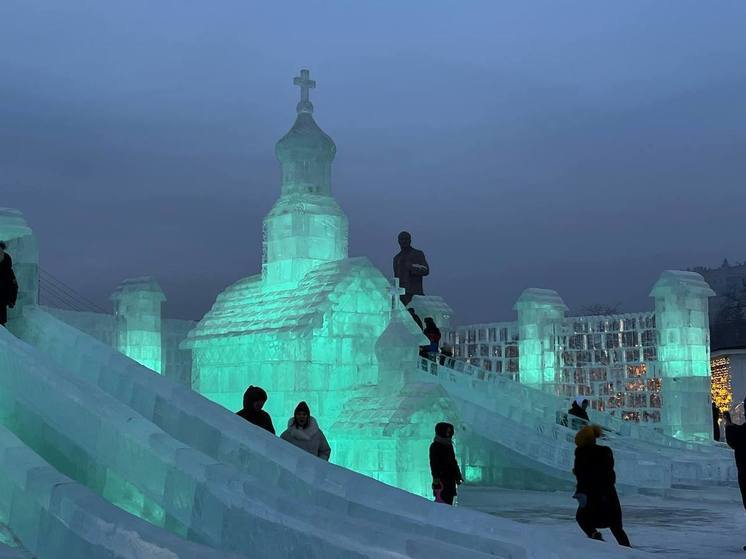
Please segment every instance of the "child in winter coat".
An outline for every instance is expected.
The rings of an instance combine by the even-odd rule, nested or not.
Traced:
[[[328,461],[331,453],[331,449],[323,433],[318,426],[316,419],[311,416],[309,406],[303,401],[298,404],[295,410],[294,415],[288,422],[288,427],[281,435],[282,439],[324,460]]]
[[[576,446],[573,472],[577,479],[577,487],[574,497],[579,501],[575,520],[590,539],[604,540],[597,528],[609,527],[620,545],[630,547],[630,542],[623,528],[621,507],[615,486],[614,460],[612,450],[608,447],[596,444],[596,440],[602,435],[602,429],[596,425],[589,425],[579,430],[575,438]]]
[[[442,422],[435,425],[435,438],[429,449],[430,466],[433,479],[433,488],[434,492],[440,491],[440,499],[451,506],[457,493],[457,487],[464,481],[456,458],[452,439],[454,432],[454,425]]]

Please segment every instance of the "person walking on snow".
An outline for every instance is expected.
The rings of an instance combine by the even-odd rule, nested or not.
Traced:
[[[275,431],[272,420],[269,414],[262,409],[267,400],[267,394],[262,388],[254,386],[249,386],[245,392],[243,398],[243,409],[236,414],[249,422],[268,431],[274,435]]]
[[[16,304],[18,292],[18,284],[13,269],[12,259],[10,255],[5,252],[7,246],[4,242],[0,241],[0,326],[4,326],[7,322],[7,308],[13,308]]]
[[[437,492],[440,491],[440,500],[451,506],[457,494],[457,486],[463,482],[463,477],[456,458],[453,443],[454,427],[451,423],[440,422],[435,427],[435,436],[429,450],[429,456],[431,472],[433,479],[432,487],[437,500]]]
[[[746,510],[746,424],[741,425],[733,424],[730,413],[726,411],[724,414],[725,424],[725,435],[726,443],[734,450],[736,464],[738,475],[738,481],[744,507]],[[746,406],[746,398],[743,405]],[[743,547],[746,551],[746,546]]]
[[[614,460],[612,450],[608,447],[596,444],[596,440],[602,435],[601,427],[591,424],[579,430],[575,438],[576,446],[573,473],[578,481],[574,497],[578,502],[576,521],[585,534],[591,539],[604,540],[598,528],[610,528],[619,545],[631,547],[629,539],[623,528],[621,507],[615,486]]]
[[[294,415],[288,422],[287,428],[281,435],[282,439],[307,452],[324,460],[329,461],[331,450],[326,438],[320,429],[315,418],[311,416],[309,406],[302,400],[297,406],[295,410]]]

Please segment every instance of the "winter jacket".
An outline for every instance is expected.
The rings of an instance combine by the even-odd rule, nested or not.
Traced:
[[[244,394],[243,401],[243,409],[236,413],[245,420],[274,434],[276,433],[271,417],[265,410],[254,410],[254,401],[267,401],[267,394],[261,387],[250,386]]]
[[[615,487],[615,481],[614,462],[612,450],[608,447],[595,444],[591,441],[583,442],[575,449],[575,459],[573,472],[577,479],[576,493],[585,495],[587,499],[585,514],[589,522],[593,524],[595,528],[600,528],[621,525],[622,519],[621,507]]]
[[[331,453],[331,449],[326,438],[320,429],[315,418],[309,415],[308,424],[304,429],[295,424],[295,419],[291,418],[288,422],[287,428],[281,435],[282,439],[307,452],[324,460],[328,461]]]
[[[434,479],[438,479],[445,483],[450,482],[461,482],[463,478],[456,458],[454,448],[452,442],[448,439],[436,436],[430,446],[429,453],[431,473]]]
[[[574,401],[570,409],[568,410],[568,414],[577,417],[586,421],[589,421],[589,417],[586,411],[579,405]]]
[[[746,478],[746,424],[743,425],[729,424],[725,426],[725,435],[727,444],[735,450],[735,459],[738,471],[739,477]]]
[[[439,344],[441,339],[441,334],[440,330],[436,327],[426,327],[424,331],[425,336],[429,339],[430,343],[428,347],[428,351],[432,353],[437,353],[439,348]]]
[[[0,262],[0,305],[5,306],[14,306],[17,301],[18,289],[18,284],[13,270],[12,257],[6,252],[3,258]]]

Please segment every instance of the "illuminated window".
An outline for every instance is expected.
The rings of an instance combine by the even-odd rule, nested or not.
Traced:
[[[711,359],[711,389],[712,399],[721,411],[729,410],[732,402],[732,392],[730,378],[730,358],[727,356],[719,356]]]

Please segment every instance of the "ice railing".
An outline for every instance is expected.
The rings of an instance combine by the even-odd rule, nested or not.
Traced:
[[[493,410],[502,415],[501,406],[506,398],[517,403],[523,408],[530,411],[529,419],[534,423],[538,414],[547,422],[562,424],[570,403],[569,399],[546,392],[521,384],[515,380],[516,375],[491,372],[454,358],[445,358],[441,356],[437,362],[427,358],[420,358],[419,369],[439,377],[439,368],[451,372],[459,373],[473,380],[481,381],[479,388],[472,386],[474,395]],[[698,443],[683,441],[665,435],[649,426],[630,422],[603,412],[588,409],[591,422],[601,426],[604,430],[623,436],[662,446],[706,452],[709,447]]]

